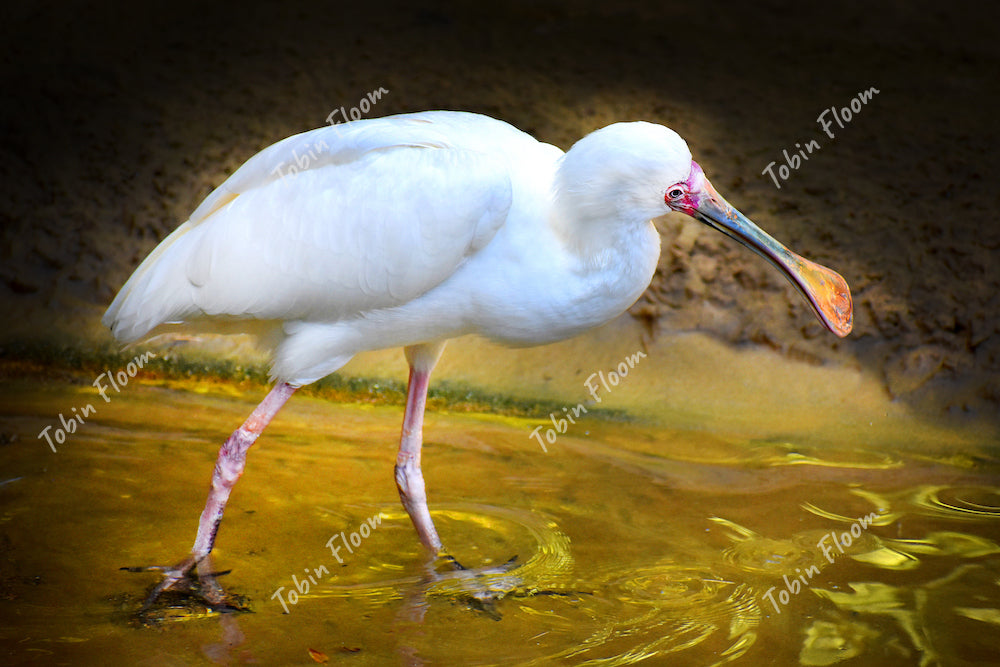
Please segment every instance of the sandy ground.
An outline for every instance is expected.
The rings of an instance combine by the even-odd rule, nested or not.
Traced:
[[[654,283],[630,312],[645,326],[633,329],[636,341],[647,344],[678,332],[697,332],[755,355],[763,345],[793,360],[875,377],[890,397],[930,412],[995,417],[1000,398],[1000,227],[995,218],[998,133],[992,106],[998,91],[996,21],[966,3],[898,2],[805,7],[800,3],[507,3],[500,6],[450,1],[425,8],[390,1],[364,6],[285,4],[270,7],[182,2],[119,5],[65,2],[5,5],[2,20],[3,139],[0,143],[0,312],[3,342],[68,339],[81,346],[107,343],[99,315],[140,260],[249,156],[285,136],[323,125],[336,108],[352,109],[370,91],[386,89],[370,116],[437,108],[470,110],[496,116],[564,149],[593,129],[618,120],[646,119],[677,129],[724,197],[794,250],[840,271],[852,286],[856,310],[854,334],[842,341],[822,332],[806,306],[770,266],[741,247],[681,216],[663,222],[663,255]],[[877,89],[851,120],[825,134],[816,119],[826,107],[842,108],[869,89]],[[812,152],[777,185],[762,170],[814,141]]]

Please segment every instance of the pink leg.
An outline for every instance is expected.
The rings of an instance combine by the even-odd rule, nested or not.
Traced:
[[[297,388],[286,383],[275,386],[251,414],[241,427],[232,433],[220,449],[213,475],[209,494],[204,511],[201,515],[197,534],[191,554],[186,560],[171,568],[165,569],[165,579],[154,590],[147,600],[147,605],[163,591],[176,587],[182,580],[186,580],[192,569],[204,561],[212,549],[231,490],[244,471],[247,452],[268,424]],[[219,595],[222,591],[212,582],[202,582],[210,584],[209,588]],[[198,572],[205,578],[210,572]]]
[[[406,347],[405,351],[410,367],[407,402],[395,470],[395,478],[401,501],[410,517],[422,544],[435,555],[442,551],[442,544],[429,513],[424,482],[420,465],[421,457],[423,419],[430,373],[443,350],[444,342]]]
[[[231,490],[244,471],[247,452],[262,432],[295,391],[298,388],[282,382],[274,387],[239,429],[233,432],[220,449],[212,479],[210,492],[200,520],[197,535],[191,555],[198,561],[205,557],[212,549]]]

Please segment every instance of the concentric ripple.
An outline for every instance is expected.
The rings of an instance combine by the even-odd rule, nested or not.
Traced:
[[[432,511],[433,518],[440,528],[447,526],[450,535],[472,534],[479,543],[495,542],[504,546],[516,560],[508,565],[501,561],[478,567],[476,563],[464,563],[469,569],[439,568],[435,571],[399,577],[399,566],[387,564],[370,568],[355,575],[360,581],[348,584],[323,584],[307,597],[339,597],[364,598],[376,604],[409,595],[413,589],[419,589],[424,597],[443,596],[453,599],[487,599],[494,601],[514,592],[524,595],[553,586],[564,580],[573,564],[568,538],[551,518],[539,513],[480,504],[455,504],[442,506]],[[399,507],[380,509],[384,523],[397,522],[409,525],[409,518]]]
[[[912,498],[913,504],[920,508],[923,513],[960,520],[1000,520],[1000,488],[987,486],[969,486],[957,487],[928,485],[917,488]]]
[[[586,611],[592,624],[590,636],[582,639],[577,647],[565,650],[552,657],[571,659],[573,665],[623,665],[636,663],[654,656],[663,656],[706,644],[704,655],[722,657],[718,664],[732,660],[746,652],[757,638],[752,629],[760,622],[760,610],[750,587],[730,581],[709,569],[670,562],[664,562],[624,572],[608,572],[598,583],[594,595],[580,599],[578,611]]]
[[[419,629],[405,634],[404,628],[420,627],[428,612],[439,618],[450,613],[469,614],[455,605],[476,607],[504,623],[478,625],[477,641],[464,645],[467,656],[482,647],[482,659],[492,664],[538,665],[561,661],[579,665],[628,665],[650,658],[694,649],[709,662],[725,663],[744,654],[756,641],[754,629],[762,616],[751,586],[728,579],[710,567],[666,561],[644,566],[586,572],[583,580],[574,575],[570,541],[551,518],[541,513],[483,505],[465,504],[440,507],[432,513],[443,534],[460,537],[468,531],[468,540],[490,545],[496,553],[519,553],[519,558],[509,567],[492,562],[485,566],[451,572],[439,567],[432,573],[401,576],[399,566],[386,564],[355,571],[353,584],[323,584],[306,597],[350,599],[354,603],[399,606],[400,636],[407,634],[408,654],[435,662],[442,647],[425,641]],[[383,522],[407,524],[406,515],[396,508],[383,510]],[[503,636],[509,644],[500,660],[491,640]],[[433,605],[434,600],[453,603]]]
[[[809,543],[806,538],[787,540],[780,540],[761,537],[740,541],[724,550],[723,557],[726,562],[743,571],[766,574],[778,575],[794,571],[795,567],[805,570],[814,565],[820,565],[822,557],[814,542]]]

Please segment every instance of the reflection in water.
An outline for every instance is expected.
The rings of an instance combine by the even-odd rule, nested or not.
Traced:
[[[425,469],[435,522],[457,563],[425,562],[408,518],[396,502],[392,470],[398,409],[334,405],[313,399],[294,403],[255,448],[223,523],[216,559],[229,589],[248,598],[254,614],[217,614],[175,601],[156,610],[153,630],[128,624],[153,577],[118,573],[117,567],[179,558],[191,539],[226,414],[238,421],[247,409],[243,399],[136,385],[82,426],[57,454],[31,440],[52,415],[80,401],[80,391],[70,385],[40,390],[6,389],[0,453],[0,638],[9,664],[101,664],[110,654],[127,664],[186,664],[204,658],[219,664],[310,664],[317,659],[361,665],[623,665],[630,664],[983,665],[1000,653],[1000,471],[993,445],[966,441],[953,450],[911,452],[908,437],[865,445],[751,440],[700,432],[591,420],[579,435],[566,433],[546,455],[526,436],[524,420],[436,413],[430,417]],[[332,535],[353,530],[378,512],[383,523],[338,562],[325,544]],[[271,597],[276,589],[322,563],[327,569],[287,610]]]
[[[208,659],[217,664],[228,664],[234,661],[245,663],[254,661],[252,654],[248,651],[239,649],[246,639],[244,633],[240,630],[237,615],[233,613],[219,614],[219,626],[221,630],[221,641],[202,646],[202,652]]]
[[[878,638],[879,633],[864,623],[847,620],[837,623],[817,619],[805,630],[805,637],[800,655],[800,664],[806,666],[821,666],[830,665],[851,659],[864,653],[869,644]]]
[[[402,589],[411,594],[415,589],[420,591],[421,602],[410,601],[419,606],[425,606],[424,598],[438,597],[479,607],[493,603],[512,593],[524,596],[559,586],[573,566],[568,537],[559,530],[555,521],[538,513],[478,504],[455,504],[436,508],[432,512],[435,522],[450,525],[452,535],[458,533],[504,544],[526,546],[531,553],[525,558],[515,553],[510,563],[467,569],[463,566],[457,569],[446,564],[435,568],[433,563],[420,575],[399,578],[397,569],[390,564],[362,571],[351,583],[325,586],[301,597],[313,598],[361,597],[376,605],[399,599]],[[401,508],[392,507],[381,510],[384,521],[404,523],[410,520]]]

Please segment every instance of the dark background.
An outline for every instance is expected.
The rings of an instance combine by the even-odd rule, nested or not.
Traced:
[[[370,90],[388,89],[369,116],[438,108],[470,110],[498,117],[565,149],[587,132],[615,121],[644,118],[678,130],[723,196],[794,250],[841,272],[853,287],[856,332],[842,342],[821,331],[807,308],[769,265],[719,235],[676,216],[665,221],[662,264],[651,288],[631,311],[660,336],[664,330],[704,330],[735,344],[763,344],[815,363],[857,364],[882,376],[890,393],[929,411],[992,417],[1000,406],[1000,281],[996,118],[999,29],[979,4],[927,2],[775,3],[630,2],[626,3],[451,2],[422,7],[396,2],[342,4],[86,3],[5,3],[0,19],[3,46],[0,157],[0,303],[5,351],[24,341],[70,341],[83,347],[108,343],[98,317],[139,261],[250,155],[285,136],[323,125],[333,108],[355,106]],[[833,140],[822,134],[815,118],[828,106],[842,107],[871,86],[880,91]],[[769,162],[815,138],[821,146],[778,190],[762,171]]]

